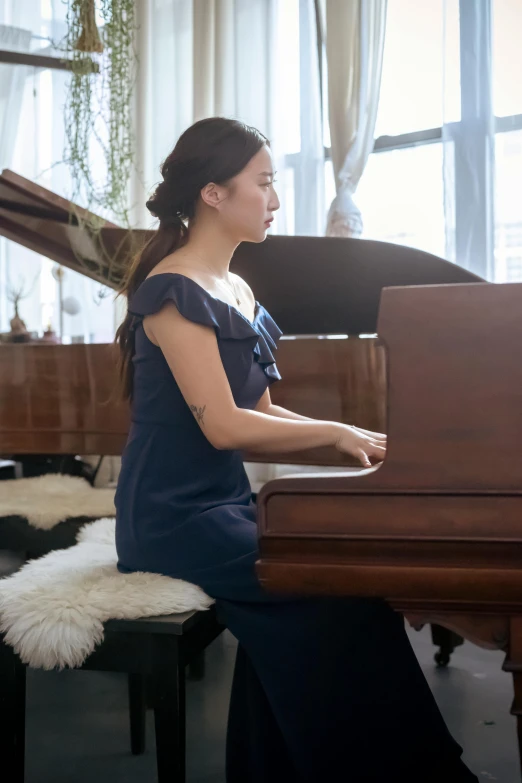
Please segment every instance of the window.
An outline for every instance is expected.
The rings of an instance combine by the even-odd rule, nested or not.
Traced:
[[[301,147],[300,109],[300,49],[299,0],[288,0],[277,4],[277,28],[279,32],[277,49],[278,59],[277,77],[280,102],[285,106],[284,120],[282,124],[280,142],[283,146],[285,156],[299,154]]]
[[[377,141],[357,190],[356,201],[362,213],[364,226],[363,237],[418,247],[441,256],[446,254],[446,233],[444,203],[442,125],[445,119],[460,120],[459,72],[458,0],[447,0],[445,10],[443,0],[430,0],[422,4],[406,0],[389,0],[388,5],[380,98],[375,134]],[[443,101],[444,62],[451,77],[452,89]]]
[[[68,76],[65,72],[45,69],[28,68],[21,89],[23,93],[15,146],[7,167],[55,192],[68,197],[69,178],[66,166],[56,164],[63,157],[63,106]],[[0,243],[0,331],[8,331],[13,312],[12,304],[8,299],[8,288],[22,288],[28,294],[20,301],[20,313],[29,331],[40,335],[50,323],[59,335],[60,318],[57,283],[52,274],[54,263],[15,243],[1,238]],[[115,327],[114,292],[75,272],[65,269],[63,281],[63,298],[74,297],[81,308],[76,315],[63,313],[63,341],[112,341]],[[31,49],[48,48],[50,36],[59,40],[63,34],[65,8],[62,3],[43,0],[38,3],[26,0],[10,0],[1,7],[0,22],[20,26],[32,31]]]
[[[388,151],[371,155],[357,193],[357,203],[363,215],[366,236],[410,246],[419,247],[434,254],[443,256],[445,251],[442,167],[442,144],[435,143]]]
[[[375,132],[376,137],[401,135],[442,126],[445,107],[442,100],[444,71],[442,66],[445,54],[444,7],[443,0],[429,0],[419,3],[412,0],[388,0],[385,44],[379,106]],[[451,25],[446,19],[446,35],[452,37],[446,48],[451,54],[452,71],[458,72],[458,30],[455,17],[458,0],[454,0],[446,5],[451,9]],[[453,89],[451,110],[452,119],[458,119],[459,107],[458,90]]]
[[[522,255],[517,257],[508,257],[506,267],[506,282],[522,282]]]
[[[493,5],[492,45],[493,53],[493,94],[494,114],[498,117],[508,117],[522,114],[522,82],[520,75],[522,63],[520,45],[520,33],[522,22],[522,3],[511,0],[494,0]]]
[[[518,279],[522,249],[522,79],[522,56],[518,33],[522,26],[522,4],[507,0],[481,0],[480,4],[462,0],[427,0],[421,4],[411,0],[388,0],[385,47],[375,146],[357,190],[355,199],[363,215],[364,237],[412,245],[456,261],[488,279],[502,281]],[[335,191],[331,163],[325,162],[326,203],[330,203]]]
[[[275,113],[279,120],[276,136],[272,144],[272,149],[276,157],[277,179],[276,189],[281,203],[281,210],[275,213],[272,229],[273,233],[296,234],[295,207],[296,194],[295,181],[295,173],[300,159],[301,145],[300,104],[300,40],[299,17],[299,0],[289,0],[276,5],[277,17],[275,27],[277,34],[274,49],[276,57],[275,70],[278,79],[274,95],[277,108]]]
[[[325,219],[324,200],[324,149],[321,124],[319,77],[315,7],[314,0],[279,0],[274,5],[276,11],[275,40],[272,50],[274,79],[272,99],[272,110],[277,126],[274,130],[273,147],[278,171],[276,188],[281,202],[281,210],[276,214],[273,229],[274,233],[306,235],[316,235],[324,232]]]

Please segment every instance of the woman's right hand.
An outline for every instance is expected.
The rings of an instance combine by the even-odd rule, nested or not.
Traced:
[[[335,447],[341,452],[350,454],[360,460],[364,467],[372,467],[371,457],[378,462],[384,459],[386,452],[386,440],[385,436],[381,436],[377,433],[368,434],[364,431],[349,425],[338,423],[339,429],[335,443]]]

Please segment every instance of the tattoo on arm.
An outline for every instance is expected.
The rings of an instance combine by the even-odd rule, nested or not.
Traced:
[[[199,407],[190,404],[190,408],[196,417],[198,422],[200,425],[204,425],[204,421],[203,418],[206,405],[202,407],[197,408]]]

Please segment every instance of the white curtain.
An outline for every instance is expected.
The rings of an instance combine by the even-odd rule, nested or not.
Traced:
[[[328,108],[333,166],[336,182],[336,196],[329,209],[326,233],[331,236],[360,236],[362,232],[362,219],[353,197],[369,156],[373,147],[383,59],[387,0],[325,0],[325,18],[326,55],[328,74]]]
[[[171,150],[180,134],[195,121],[204,117],[219,115],[243,119],[270,135],[272,107],[270,98],[272,74],[268,43],[275,7],[273,0],[167,0],[150,0],[150,101],[149,106],[157,119],[151,127],[149,164],[154,170],[146,172],[146,180],[152,184],[157,178],[158,166]]]
[[[140,161],[141,176],[132,193],[138,225],[151,226],[151,219],[143,206],[146,195],[158,180],[158,167],[183,131],[200,118],[219,115],[236,118],[256,127],[270,139],[276,168],[281,207],[273,227],[275,233],[294,232],[316,234],[324,232],[323,183],[323,162],[316,32],[313,0],[144,0],[140,10],[140,32],[141,70],[138,83],[137,124],[147,143],[141,144]],[[289,129],[297,125],[299,140],[292,146]],[[151,123],[145,115],[156,118]]]

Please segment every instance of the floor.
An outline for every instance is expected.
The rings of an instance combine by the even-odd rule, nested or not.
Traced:
[[[148,750],[142,757],[131,757],[129,750],[126,680],[124,676],[91,672],[46,672],[31,670],[28,677],[27,783],[156,783],[152,715],[148,720]],[[465,747],[465,760],[482,781],[498,781],[502,783],[520,783],[514,719],[508,714],[513,692],[510,676],[501,671],[502,653],[481,650],[467,642],[456,650],[447,669],[437,669],[433,662],[434,649],[427,628],[419,633],[411,631],[411,639],[433,691],[454,736]],[[224,750],[229,691],[235,650],[235,640],[226,632],[208,649],[206,674],[202,681],[188,681],[187,747],[188,757],[187,783],[224,783]]]

